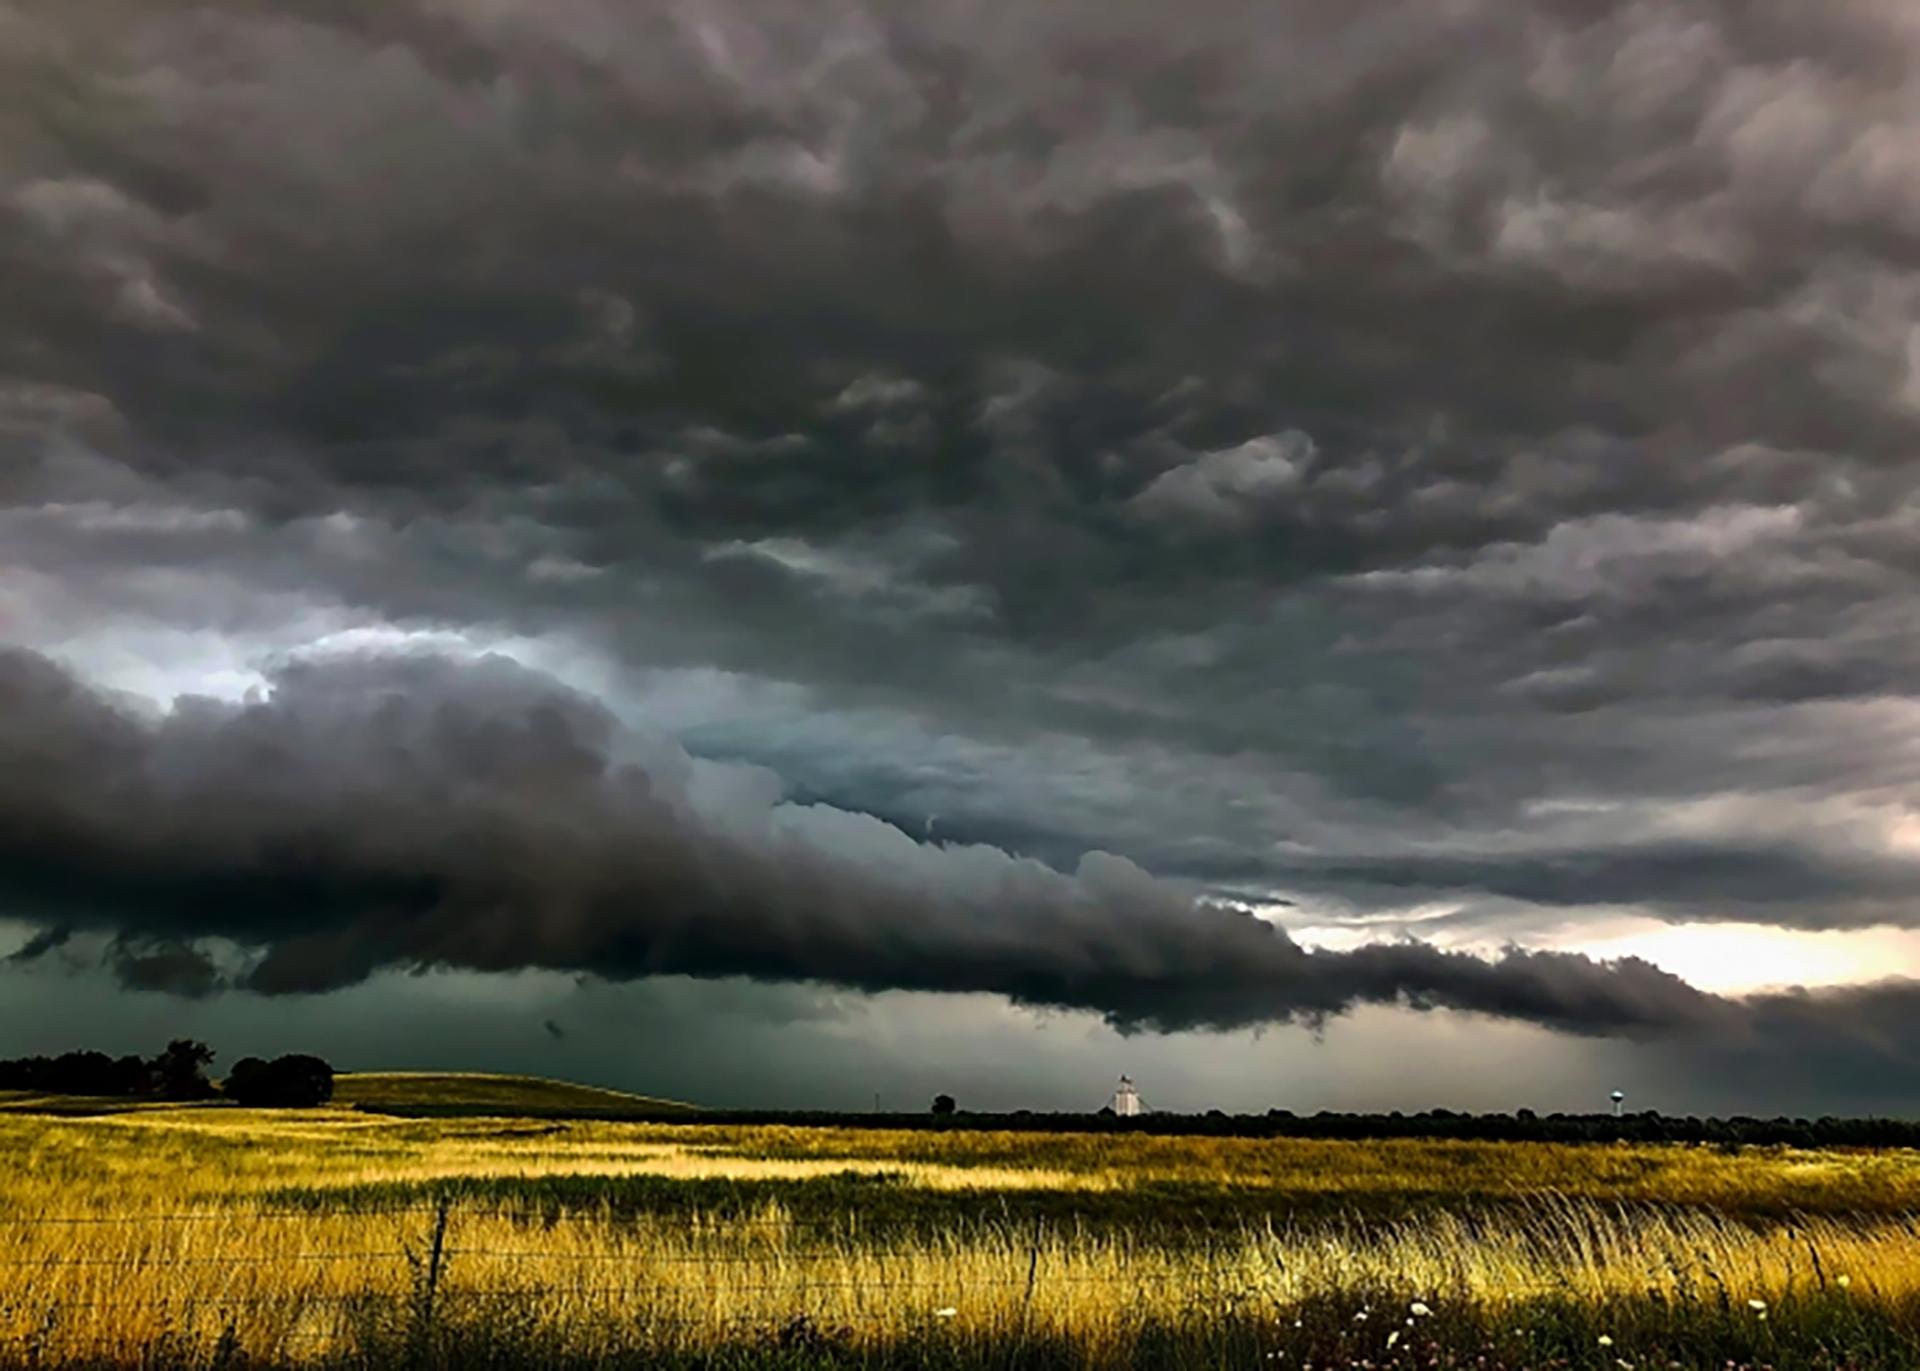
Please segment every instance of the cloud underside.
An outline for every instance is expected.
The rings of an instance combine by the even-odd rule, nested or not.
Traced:
[[[256,953],[240,984],[263,994],[329,991],[385,968],[554,969],[622,980],[658,975],[824,982],[857,989],[987,992],[1027,1005],[1095,1011],[1123,1029],[1227,1028],[1329,1017],[1366,1002],[1468,1010],[1584,1034],[1726,1034],[1781,1003],[1711,997],[1645,962],[1515,950],[1491,960],[1408,941],[1341,952],[1304,950],[1270,923],[1186,895],[1118,856],[1091,852],[1070,875],[983,846],[927,846],[874,819],[780,802],[761,787],[704,788],[694,758],[637,745],[597,703],[502,658],[350,657],[287,668],[264,697],[242,705],[186,700],[158,719],[127,712],[43,658],[15,651],[0,657],[0,686],[13,704],[0,728],[0,897],[55,927],[22,950],[28,960],[54,950],[76,926],[112,931],[111,967],[127,986],[206,995],[222,982],[198,943],[216,937]]]
[[[1887,0],[1565,5],[1047,3],[997,18],[942,0],[837,3],[783,16],[742,0],[528,3],[75,4],[1,9],[0,638],[19,647],[0,676],[0,896],[43,929],[26,960],[58,954],[65,929],[100,933],[125,984],[183,992],[326,990],[385,966],[558,967],[623,978],[670,972],[993,993],[1154,1029],[1312,1019],[1375,1000],[1463,1008],[1589,1033],[1746,1031],[1799,1014],[1880,1025],[1904,990],[1731,1002],[1643,966],[1519,949],[1489,961],[1413,941],[1317,952],[1236,908],[1298,904],[1392,934],[1426,917],[1493,947],[1583,909],[1808,930],[1920,925],[1920,640],[1911,623],[1920,575],[1920,180],[1912,14]],[[570,686],[494,663],[330,651],[395,640],[518,645]],[[248,964],[216,966],[198,942],[226,939]],[[157,714],[103,694],[107,682],[142,690]]]

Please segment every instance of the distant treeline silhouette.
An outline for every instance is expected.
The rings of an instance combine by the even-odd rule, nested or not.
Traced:
[[[780,1125],[918,1130],[1101,1133],[1258,1138],[1282,1137],[1349,1140],[1420,1139],[1469,1141],[1600,1142],[1667,1142],[1734,1146],[1781,1145],[1800,1147],[1920,1147],[1920,1122],[1883,1118],[1697,1117],[1642,1112],[1623,1115],[1554,1113],[1472,1114],[1438,1110],[1415,1113],[1317,1113],[1305,1116],[1277,1109],[1264,1114],[1182,1114],[1162,1112],[1128,1118],[1106,1113],[971,1112],[839,1113],[824,1111],[680,1110],[669,1112],[619,1108],[526,1107],[510,1111],[519,1117],[670,1121],[680,1124]],[[362,1111],[408,1117],[456,1117],[501,1109],[423,1104],[360,1104]]]
[[[203,1042],[177,1038],[152,1059],[131,1055],[116,1058],[100,1051],[76,1050],[53,1057],[42,1056],[0,1061],[0,1089],[53,1094],[187,1100],[209,1097],[216,1093],[204,1071],[215,1055]]]
[[[212,1048],[196,1040],[176,1039],[152,1059],[129,1054],[118,1058],[94,1050],[77,1050],[57,1055],[0,1060],[0,1090],[40,1094],[182,1101],[206,1099],[222,1094],[244,1105],[295,1107],[317,1105],[331,1099],[334,1070],[322,1058],[299,1054],[284,1056],[269,1062],[255,1057],[238,1060],[219,1089],[207,1078],[206,1069],[216,1058]]]

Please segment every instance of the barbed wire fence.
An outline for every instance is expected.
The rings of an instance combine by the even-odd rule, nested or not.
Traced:
[[[964,1314],[990,1320],[996,1332],[1024,1344],[1042,1291],[1093,1288],[1137,1306],[1148,1295],[1162,1311],[1280,1310],[1303,1294],[1290,1286],[1282,1243],[1275,1243],[1261,1268],[1260,1244],[1198,1224],[1187,1235],[1224,1246],[1186,1249],[1177,1265],[1107,1252],[1102,1268],[1074,1259],[1087,1230],[1073,1213],[1034,1219],[1029,1227],[982,1214],[978,1229],[993,1236],[986,1268],[946,1262],[972,1234],[853,1214],[760,1216],[715,1210],[616,1210],[526,1201],[508,1204],[454,1192],[423,1202],[70,1213],[0,1211],[0,1348],[26,1352],[25,1365],[62,1365],[49,1348],[82,1349],[112,1341],[113,1316],[176,1341],[240,1345],[242,1324],[248,1345],[349,1351],[367,1329],[402,1338],[406,1357],[421,1361],[433,1338],[469,1315],[519,1303],[551,1313],[556,1301],[601,1301],[602,1308],[570,1311],[613,1318],[635,1346],[662,1338],[821,1336],[821,1330],[896,1329]],[[294,1251],[268,1250],[259,1226],[350,1222],[377,1229],[381,1220],[402,1225],[406,1232],[334,1248],[321,1239]],[[1726,1300],[1725,1285],[1708,1263],[1697,1273],[1648,1271],[1647,1291],[1658,1298]],[[1580,1294],[1564,1273],[1527,1281],[1509,1270],[1500,1281],[1503,1297]],[[274,1270],[325,1273],[262,1291],[254,1274],[223,1282],[218,1273]],[[141,1278],[178,1269],[215,1270],[155,1295]],[[507,1279],[489,1266],[550,1265],[559,1279]],[[593,1224],[597,1245],[571,1246],[554,1236],[573,1224]],[[509,1220],[508,1234],[463,1232],[474,1220]],[[125,1250],[102,1251],[101,1229],[127,1231]],[[1810,1270],[1824,1292],[1828,1280],[1815,1251]],[[235,1251],[207,1250],[238,1237]]]
[[[1037,1292],[1053,1286],[1102,1287],[1133,1292],[1184,1288],[1198,1298],[1218,1292],[1217,1266],[1174,1272],[1060,1269],[1045,1260],[1047,1230],[1037,1222],[1024,1244],[1008,1241],[1006,1277],[954,1272],[934,1277],[888,1273],[886,1266],[939,1257],[941,1245],[876,1242],[848,1220],[648,1212],[628,1215],[634,1234],[715,1245],[713,1250],[636,1250],[616,1244],[585,1250],[533,1242],[569,1221],[606,1221],[602,1214],[534,1205],[484,1205],[445,1196],[434,1203],[314,1208],[233,1208],[114,1214],[0,1214],[0,1347],[42,1346],[56,1339],[69,1313],[171,1313],[181,1320],[176,1332],[218,1325],[231,1337],[241,1311],[278,1309],[299,1319],[318,1309],[362,1313],[382,1307],[403,1314],[415,1348],[431,1337],[446,1311],[520,1301],[621,1297],[621,1316],[638,1335],[658,1329],[762,1330],[774,1332],[812,1323],[898,1325],[905,1313],[933,1319],[975,1306],[984,1292],[1021,1295],[1000,1307],[1025,1333]],[[341,1289],[314,1286],[265,1291],[200,1286],[165,1295],[49,1289],[32,1278],[86,1268],[108,1278],[182,1268],[327,1268],[349,1263],[374,1269],[394,1262],[398,1279]],[[321,1221],[422,1220],[418,1242],[294,1252],[168,1250],[198,1226]],[[688,1267],[763,1269],[778,1280],[728,1280],[712,1289],[718,1297],[780,1296],[788,1303],[731,1313],[714,1308],[689,1313],[690,1287],[656,1280],[663,1271]],[[22,1256],[24,1234],[93,1232],[105,1228],[137,1230],[146,1241],[121,1253],[65,1255],[56,1246]],[[457,1280],[464,1264],[551,1263],[573,1274],[624,1271],[625,1279],[579,1279],[472,1285]],[[526,1225],[528,1245],[488,1246],[461,1241],[460,1220],[507,1219]],[[275,1328],[269,1341],[337,1341],[347,1331],[337,1317],[319,1326]],[[25,1315],[35,1327],[5,1331]],[[779,1241],[750,1245],[770,1234]]]

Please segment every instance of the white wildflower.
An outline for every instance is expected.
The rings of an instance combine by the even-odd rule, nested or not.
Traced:
[[[1598,1345],[1602,1347],[1609,1347],[1613,1345],[1614,1341],[1609,1335],[1601,1334],[1598,1339]]]
[[[1763,1313],[1767,1310],[1768,1306],[1766,1301],[1756,1298],[1747,1300],[1748,1307],[1755,1311]]]
[[[1840,1288],[1845,1289],[1849,1287],[1851,1283],[1850,1276],[1846,1274],[1840,1274],[1835,1278],[1835,1282]]]
[[[1432,1311],[1430,1307],[1423,1302],[1415,1301],[1410,1305],[1410,1313],[1417,1317],[1423,1317],[1431,1315]]]
[[[1401,1335],[1399,1330],[1395,1330],[1389,1334],[1386,1343],[1386,1347],[1390,1349],[1397,1343]]]
[[[957,1315],[957,1309],[953,1307],[943,1307],[933,1311],[934,1317],[942,1319],[951,1319]]]

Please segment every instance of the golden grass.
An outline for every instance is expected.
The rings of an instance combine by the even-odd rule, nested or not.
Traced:
[[[437,1216],[429,1195],[394,1185],[494,1178],[513,1187],[469,1192],[448,1208],[432,1317],[443,1326],[503,1319],[556,1360],[642,1344],[664,1353],[715,1348],[805,1316],[858,1349],[924,1336],[1045,1340],[1099,1366],[1151,1324],[1229,1315],[1281,1337],[1304,1307],[1404,1328],[1403,1305],[1496,1312],[1544,1299],[1581,1307],[1601,1322],[1626,1304],[1699,1307],[1732,1322],[1814,1300],[1843,1300],[1863,1317],[1906,1319],[1920,1299],[1920,1248],[1904,1212],[1920,1200],[1920,1159],[1909,1153],[1723,1153],[1701,1148],[904,1133],[618,1124],[392,1120],[336,1110],[279,1113],[205,1108],[70,1119],[8,1114],[0,1129],[0,1347],[31,1348],[41,1364],[153,1361],[153,1348],[216,1349],[286,1365],[323,1361],[420,1320]],[[1131,1226],[1002,1216],[994,1206],[1008,1195],[1056,1191],[1097,1207],[1169,1185],[1177,1225],[1180,1187],[1214,1187],[1251,1216],[1188,1242]],[[944,1194],[979,1218],[936,1226],[875,1224],[855,1191],[831,1212],[786,1202],[779,1187],[848,1175],[888,1176],[888,1194]],[[724,1180],[772,1188],[723,1212],[626,1204],[577,1189],[548,1204],[540,1187],[561,1178],[652,1178],[669,1187]],[[1366,1218],[1382,1197],[1423,1204]],[[1756,1217],[1800,1210],[1790,1223]]]
[[[1889,1213],[1920,1207],[1920,1152],[1746,1149],[1733,1156],[1714,1148],[1649,1144],[1598,1145],[1159,1137],[1135,1134],[1047,1134],[531,1121],[506,1118],[400,1119],[341,1110],[259,1111],[219,1107],[159,1109],[57,1118],[24,1113],[0,1119],[0,1149],[17,1164],[0,1175],[0,1215],[56,1197],[67,1205],[164,1208],[211,1195],[225,1202],[249,1193],[294,1186],[317,1189],[458,1177],[659,1175],[683,1179],[781,1180],[858,1172],[936,1189],[1130,1191],[1156,1185],[1200,1185],[1304,1201],[1320,1198],[1422,1202],[1517,1199],[1551,1194],[1600,1202],[1703,1206],[1730,1212]]]
[[[1116,1239],[990,1230],[960,1239],[877,1245],[821,1238],[769,1209],[750,1221],[708,1226],[659,1225],[583,1215],[554,1225],[533,1214],[453,1212],[438,1296],[446,1316],[509,1296],[532,1311],[553,1347],[570,1349],[621,1328],[675,1346],[706,1345],[807,1312],[826,1325],[849,1324],[861,1342],[894,1340],[950,1308],[953,1329],[994,1336],[1018,1325],[1040,1337],[1068,1339],[1094,1355],[1144,1321],[1177,1319],[1196,1304],[1254,1303],[1276,1312],[1312,1299],[1378,1299],[1384,1291],[1442,1310],[1462,1302],[1493,1306],[1548,1293],[1600,1303],[1654,1291],[1674,1301],[1724,1287],[1738,1305],[1757,1298],[1779,1307],[1817,1288],[1808,1252],[1819,1251],[1828,1283],[1845,1276],[1850,1298],[1866,1308],[1903,1301],[1920,1288],[1920,1260],[1901,1226],[1817,1220],[1798,1230],[1761,1233],[1708,1217],[1547,1208],[1469,1229],[1446,1217],[1385,1227],[1241,1235],[1199,1257]],[[249,1217],[167,1226],[104,1226],[48,1237],[20,1237],[0,1251],[14,1273],[0,1335],[23,1341],[39,1332],[45,1352],[129,1357],[166,1336],[212,1342],[232,1323],[250,1352],[286,1360],[320,1356],[353,1339],[363,1297],[380,1317],[407,1313],[420,1288],[419,1262],[428,1254],[431,1215],[329,1216],[323,1212],[292,1220]]]

